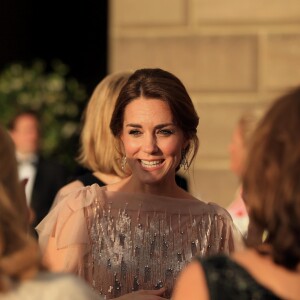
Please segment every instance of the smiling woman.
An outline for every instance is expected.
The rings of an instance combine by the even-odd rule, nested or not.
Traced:
[[[122,89],[116,103],[110,124],[111,130],[116,139],[119,155],[117,159],[129,176],[116,183],[102,187],[92,185],[68,194],[39,226],[40,236],[40,243],[44,252],[44,258],[52,269],[71,271],[83,277],[100,293],[105,295],[107,299],[117,298],[128,299],[149,299],[149,295],[153,295],[153,299],[165,299],[170,297],[175,280],[180,270],[197,254],[203,256],[219,253],[230,253],[239,244],[240,238],[228,213],[216,204],[203,202],[195,198],[176,184],[175,176],[180,167],[188,168],[198,149],[197,127],[199,119],[192,102],[185,88],[179,79],[169,72],[159,69],[141,69],[132,74]]]
[[[184,136],[182,130],[173,122],[170,108],[167,102],[155,99],[146,99],[141,97],[129,103],[125,110],[124,117],[123,131],[120,136],[129,167],[132,171],[132,177],[142,192],[146,188],[151,188],[155,182],[155,188],[160,187],[160,194],[164,193],[170,196],[174,196],[174,192],[183,191],[174,184],[175,178],[176,167],[180,165],[182,149],[188,142]],[[167,188],[171,187],[170,191],[164,191],[163,188]],[[172,182],[172,186],[168,182]]]

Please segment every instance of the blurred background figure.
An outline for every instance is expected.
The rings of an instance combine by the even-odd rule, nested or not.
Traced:
[[[60,196],[64,195],[77,188],[90,185],[96,183],[100,186],[115,183],[125,176],[119,161],[116,161],[115,140],[109,129],[109,125],[115,103],[121,89],[125,84],[132,72],[118,72],[113,74],[108,75],[98,83],[94,90],[83,115],[83,125],[80,137],[80,146],[78,158],[79,165],[72,181],[60,189],[57,195],[56,200]],[[54,205],[57,203],[55,199]]]
[[[56,193],[67,181],[67,172],[64,167],[53,160],[44,158],[40,152],[40,137],[41,131],[39,119],[37,113],[30,110],[17,113],[8,124],[8,128],[15,145],[16,156],[18,164],[19,180],[27,179],[25,191],[28,206],[32,208],[34,215],[32,226],[34,226],[39,223],[48,212],[51,206]]]
[[[54,274],[47,272],[41,261],[41,256],[37,242],[29,233],[29,225],[28,210],[25,197],[23,184],[19,181],[17,171],[17,164],[13,142],[4,128],[0,127],[0,230],[0,299],[6,300],[19,299],[43,300],[66,299],[75,299],[79,300],[100,299],[84,282],[73,276],[64,274]]]
[[[230,159],[230,167],[231,171],[235,174],[240,181],[244,172],[245,164],[251,137],[256,127],[258,122],[263,114],[263,109],[258,108],[248,111],[244,112],[239,119],[237,123],[233,132],[231,142],[229,147]],[[232,217],[234,222],[242,234],[246,237],[249,221],[247,210],[244,202],[242,196],[242,189],[241,184],[237,189],[234,200],[231,203],[227,208]]]

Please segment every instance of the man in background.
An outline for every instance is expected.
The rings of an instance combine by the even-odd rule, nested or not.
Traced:
[[[65,168],[53,160],[43,158],[40,152],[40,124],[38,116],[34,111],[27,110],[29,111],[23,111],[14,116],[8,126],[9,131],[16,147],[16,157],[18,162],[19,180],[27,180],[25,188],[26,197],[28,205],[32,210],[34,215],[32,226],[35,227],[45,216],[48,212],[51,206],[57,192],[67,181],[67,173]]]

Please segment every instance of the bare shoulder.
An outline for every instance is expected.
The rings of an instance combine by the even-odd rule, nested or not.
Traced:
[[[206,281],[204,273],[200,263],[196,261],[193,261],[184,268],[179,277],[175,285],[174,292],[171,300],[182,300],[186,299],[193,300],[197,300],[201,299],[204,300],[209,299],[207,286],[206,285]]]

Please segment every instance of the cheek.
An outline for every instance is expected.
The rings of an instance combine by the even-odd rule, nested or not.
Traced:
[[[231,166],[232,170],[240,176],[243,168],[245,156],[245,152],[244,148],[240,146],[241,147],[235,147],[231,153]]]
[[[237,154],[236,147],[234,144],[231,144],[230,151],[230,155],[231,161],[235,161],[236,159]]]
[[[160,143],[159,147],[164,154],[167,155],[177,156],[181,156],[182,147],[182,143],[177,140],[167,140],[169,141],[164,141]]]
[[[140,146],[137,140],[131,139],[127,137],[121,137],[122,144],[122,148],[124,152],[125,150],[126,155],[129,156],[138,150]]]

